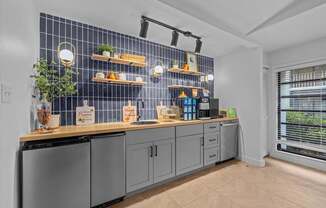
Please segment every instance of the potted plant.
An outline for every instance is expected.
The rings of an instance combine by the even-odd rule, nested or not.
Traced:
[[[172,68],[174,69],[178,69],[179,67],[178,61],[177,60],[173,60],[172,63]]]
[[[51,109],[52,103],[56,98],[63,96],[68,96],[72,95],[76,93],[76,83],[73,82],[72,77],[74,73],[70,67],[65,68],[64,74],[60,76],[57,70],[56,70],[51,66],[49,66],[48,62],[44,59],[39,59],[33,66],[34,71],[34,75],[32,75],[35,81],[35,86],[39,92],[40,96],[40,102],[37,107],[37,116],[39,121],[42,125],[42,130],[46,129],[59,127],[60,115],[52,115]],[[56,64],[53,62],[51,62],[51,65]]]
[[[111,46],[107,44],[103,44],[97,47],[98,52],[104,56],[111,57],[115,56],[114,55],[114,48]]]

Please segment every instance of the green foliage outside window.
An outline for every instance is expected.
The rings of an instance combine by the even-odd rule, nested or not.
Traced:
[[[316,125],[320,126],[321,125],[326,126],[326,118],[322,118],[320,114],[309,113],[299,112],[287,112],[286,117],[286,122],[288,123],[297,124]],[[296,129],[296,131],[290,131],[291,127],[289,126],[287,127],[288,131],[286,135],[291,136],[292,133],[294,137],[299,137],[295,135],[301,134],[300,135],[300,137],[304,139],[309,139],[313,141],[319,142],[321,137],[326,139],[326,129],[322,128],[318,128],[306,127],[302,126],[300,129]]]

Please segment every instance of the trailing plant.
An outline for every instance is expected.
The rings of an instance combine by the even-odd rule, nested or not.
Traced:
[[[76,83],[74,83],[72,78],[74,73],[70,67],[64,69],[64,74],[60,76],[57,70],[54,69],[53,66],[56,63],[52,61],[49,66],[48,61],[44,59],[40,59],[32,66],[35,71],[32,76],[35,80],[35,87],[39,90],[41,98],[46,98],[51,103],[55,98],[63,96],[67,96],[72,95],[76,93]]]
[[[105,44],[101,44],[103,45],[99,45],[97,48],[98,52],[101,54],[105,51],[110,52],[111,52],[111,53],[115,51],[113,47],[111,45]]]

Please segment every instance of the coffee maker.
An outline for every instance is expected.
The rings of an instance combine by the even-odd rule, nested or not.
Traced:
[[[209,107],[209,117],[212,118],[219,118],[219,99],[215,98],[210,98]]]
[[[206,119],[210,119],[209,112],[209,98],[207,97],[202,97],[199,99],[198,106],[199,111],[198,113],[198,115],[199,113],[198,118],[202,120]]]
[[[199,111],[198,114],[198,118],[202,120],[209,119],[218,118],[219,116],[219,100],[216,98],[201,97],[199,100],[198,107]]]

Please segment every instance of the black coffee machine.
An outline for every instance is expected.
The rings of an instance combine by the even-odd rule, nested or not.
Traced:
[[[198,106],[199,112],[198,118],[202,120],[208,119],[212,119],[220,117],[219,116],[219,99],[215,98],[201,97],[199,100]]]

